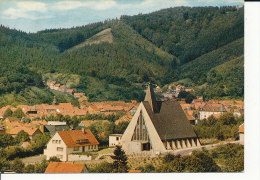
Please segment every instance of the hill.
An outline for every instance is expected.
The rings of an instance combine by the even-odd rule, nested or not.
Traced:
[[[161,86],[176,81],[188,82],[193,87],[210,85],[207,78],[214,68],[242,56],[243,52],[243,8],[238,9],[231,7],[196,7],[192,8],[186,7],[175,7],[148,14],[132,16],[123,16],[118,20],[113,20],[95,23],[83,26],[66,29],[50,29],[30,34],[0,26],[0,77],[0,96],[5,105],[10,94],[17,98],[17,102],[21,103],[31,96],[29,103],[50,102],[54,94],[43,86],[42,80],[55,80],[84,92],[89,96],[90,101],[113,100],[142,100],[144,95],[142,86],[145,82],[150,81]],[[225,93],[222,97],[226,96],[230,98],[243,96],[243,93]],[[227,74],[223,71],[217,71],[219,75],[223,74],[233,77],[233,73]],[[233,72],[233,70],[226,69],[227,72]],[[242,72],[238,72],[240,76],[244,76]]]

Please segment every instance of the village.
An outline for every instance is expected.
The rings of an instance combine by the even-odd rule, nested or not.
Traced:
[[[102,165],[102,163],[113,163],[113,152],[118,148],[124,152],[128,158],[128,172],[145,172],[145,170],[138,168],[139,162],[144,160],[148,162],[162,163],[160,158],[170,154],[177,155],[190,155],[194,150],[213,149],[226,143],[244,144],[244,125],[240,123],[235,132],[239,137],[224,138],[222,141],[212,141],[207,138],[200,137],[195,132],[193,127],[206,121],[218,120],[224,117],[228,114],[237,119],[243,117],[244,107],[243,101],[231,100],[212,100],[206,101],[201,97],[195,97],[190,103],[186,102],[185,98],[180,98],[179,94],[184,92],[194,94],[194,89],[189,89],[182,85],[169,85],[167,92],[162,93],[160,87],[147,84],[145,100],[141,102],[133,101],[129,102],[119,101],[89,102],[87,96],[83,93],[78,93],[73,89],[67,89],[61,85],[54,82],[47,82],[46,85],[52,89],[73,95],[79,102],[79,106],[75,107],[70,103],[57,103],[55,96],[52,104],[37,104],[32,106],[24,105],[2,107],[0,110],[0,133],[1,141],[9,138],[3,143],[1,151],[7,154],[7,159],[13,159],[28,166],[33,165],[39,165],[47,161],[51,162],[40,172],[51,173],[78,173],[91,172],[90,169],[94,169]],[[6,168],[6,172],[13,172],[14,170]],[[17,157],[21,157],[21,161],[16,159]]]

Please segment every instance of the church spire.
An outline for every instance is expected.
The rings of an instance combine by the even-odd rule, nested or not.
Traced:
[[[150,84],[149,82],[148,87],[146,91],[146,95],[144,101],[148,101],[153,111],[153,112],[157,112],[158,108],[158,106],[155,96],[151,82]]]

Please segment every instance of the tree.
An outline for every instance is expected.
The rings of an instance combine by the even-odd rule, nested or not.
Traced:
[[[50,156],[49,162],[61,162],[61,161],[58,157],[54,156],[52,156],[51,158]]]
[[[20,159],[16,158],[11,164],[11,170],[17,173],[22,173],[23,171],[23,169],[25,165],[24,164]]]
[[[23,172],[26,173],[34,173],[35,171],[35,166],[32,164],[30,164],[25,167]]]
[[[124,121],[119,123],[118,122],[118,126],[117,124],[115,128],[115,133],[122,134],[123,134],[127,127],[129,123],[130,122]]]
[[[8,170],[8,169],[10,165],[9,161],[8,161],[4,158],[0,156],[0,171],[1,173],[7,170]]]
[[[229,125],[236,124],[235,118],[233,114],[231,113],[225,113],[221,115],[219,119],[220,122],[224,125]]]
[[[49,162],[47,160],[43,160],[42,162],[35,165],[35,172],[38,173],[44,173],[46,169],[48,166]]]
[[[9,108],[5,111],[4,116],[4,118],[9,117],[11,117],[13,115],[13,111]]]
[[[120,173],[127,172],[128,170],[127,161],[127,157],[125,153],[121,148],[121,146],[116,146],[116,149],[114,151],[114,156],[112,156],[113,161],[114,160],[113,164],[114,172],[118,172]]]
[[[185,99],[186,103],[190,104],[193,100],[195,98],[194,95],[193,95],[189,93],[186,97]]]
[[[211,126],[216,124],[218,120],[212,115],[210,116],[209,116],[207,120],[210,127]]]
[[[17,136],[15,138],[15,142],[18,143],[30,141],[30,138],[28,133],[23,130],[19,131],[21,132],[18,132]]]
[[[17,108],[13,113],[13,116],[19,118],[21,118],[25,116],[21,108]]]
[[[0,147],[4,147],[8,146],[13,145],[14,141],[14,138],[9,134],[3,134],[5,135],[0,135],[0,143],[1,141]]]

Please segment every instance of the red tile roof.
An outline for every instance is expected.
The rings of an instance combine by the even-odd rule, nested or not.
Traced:
[[[39,128],[34,128],[30,127],[18,126],[20,127],[16,127],[12,129],[10,129],[9,134],[13,135],[17,135],[19,132],[23,130],[24,131],[30,135],[31,137],[38,129]]]
[[[240,126],[239,133],[243,133],[244,135],[244,123]]]
[[[45,169],[45,173],[82,173],[84,169],[85,165],[85,164],[68,163],[64,162],[50,162],[46,170]]]
[[[132,173],[141,173],[141,170],[130,170],[127,172]]]
[[[85,129],[85,133],[83,133],[83,130],[79,130],[61,131],[57,131],[57,132],[60,136],[68,148],[69,147],[79,146],[90,145],[98,145],[99,143],[95,137],[89,129]],[[86,139],[89,141],[82,143],[78,143],[75,141],[79,140],[83,140]]]

